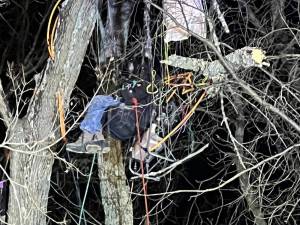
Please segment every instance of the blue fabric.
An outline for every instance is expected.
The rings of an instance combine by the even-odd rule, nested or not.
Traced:
[[[89,106],[87,112],[83,121],[81,122],[80,127],[81,130],[86,131],[92,134],[96,134],[96,133],[101,131],[102,127],[101,120],[106,109],[111,106],[115,106],[119,104],[120,104],[120,102],[111,96],[98,95],[94,97]]]

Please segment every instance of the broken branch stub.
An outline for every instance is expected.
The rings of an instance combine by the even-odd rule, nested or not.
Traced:
[[[165,60],[160,61],[167,65],[197,72],[201,71],[203,75],[207,76],[210,78],[219,74],[227,74],[227,72],[219,60],[217,60],[210,62],[206,61],[202,59],[192,58],[175,55],[171,55]],[[248,47],[244,47],[233,52],[225,56],[225,60],[229,63],[234,71],[239,71],[240,69],[252,67],[262,67],[263,65],[267,65],[264,61],[265,57],[264,51],[258,48]]]
[[[163,60],[160,62],[170,66],[177,67],[182,69],[191,70],[195,72],[199,72],[206,77],[208,77],[214,84],[219,83],[225,78],[228,73],[227,69],[225,68],[219,60],[209,62],[202,59],[192,58],[175,55],[170,55],[167,60]],[[265,53],[262,49],[253,47],[248,47],[248,46],[237,50],[229,54],[224,57],[228,64],[232,69],[233,71],[237,72],[243,69],[252,67],[256,67],[269,66],[269,64],[263,61],[266,59]],[[210,98],[215,94],[218,89],[217,85],[207,87],[207,93]]]

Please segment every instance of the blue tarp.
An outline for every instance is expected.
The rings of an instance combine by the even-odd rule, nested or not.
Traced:
[[[106,109],[111,106],[116,106],[121,103],[120,102],[111,96],[98,95],[94,97],[89,106],[86,114],[83,121],[81,122],[80,127],[81,130],[94,134],[101,131],[102,127],[101,120]]]

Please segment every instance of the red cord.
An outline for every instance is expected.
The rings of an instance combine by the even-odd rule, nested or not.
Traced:
[[[146,215],[146,224],[149,225],[150,225],[149,214],[148,204],[147,199],[147,185],[145,181],[144,174],[144,162],[142,158],[141,148],[139,146],[140,156],[140,161],[142,176],[142,181],[144,196],[145,207]],[[136,120],[137,138],[138,145],[140,146],[141,140],[140,132],[139,128],[139,124],[138,107],[138,103],[137,99],[133,97],[131,100],[134,107],[135,114]]]

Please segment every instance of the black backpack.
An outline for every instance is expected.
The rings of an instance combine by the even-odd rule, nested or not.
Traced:
[[[137,109],[138,113],[139,125],[139,131],[141,135],[150,125],[150,121],[152,116],[153,109],[153,105],[151,102],[151,97],[146,91],[146,86],[142,84],[136,84],[135,86],[130,88],[126,87],[120,91],[119,96],[121,96],[121,104],[118,106],[109,108],[105,113],[102,121],[103,127],[111,136],[115,138],[123,141],[127,140],[136,136],[136,115],[135,108],[132,101],[134,97],[137,101],[138,105]]]

